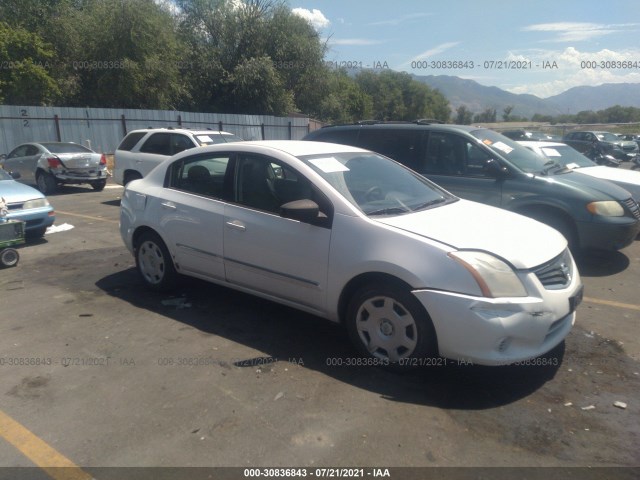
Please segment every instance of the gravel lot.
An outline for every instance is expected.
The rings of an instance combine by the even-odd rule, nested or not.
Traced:
[[[532,365],[488,368],[449,362],[400,374],[372,367],[347,365],[355,354],[341,328],[317,318],[260,299],[195,280],[185,281],[174,296],[148,292],[137,277],[133,259],[123,246],[118,232],[119,198],[123,189],[110,185],[100,194],[83,187],[67,187],[50,199],[57,212],[56,225],[69,224],[75,227],[21,247],[18,267],[0,271],[2,310],[0,410],[80,467],[214,466],[329,467],[638,467],[640,463],[640,296],[640,240],[618,253],[591,253],[578,261],[585,286],[585,302],[579,307],[576,327],[561,346]],[[8,442],[0,439],[0,466],[34,467],[29,457]],[[603,476],[578,478],[637,478],[638,470],[599,470]],[[36,470],[27,470],[36,478],[50,478]],[[627,408],[613,406],[622,401]]]

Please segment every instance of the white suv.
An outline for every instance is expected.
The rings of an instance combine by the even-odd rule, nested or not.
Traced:
[[[115,152],[115,164],[113,176],[115,182],[121,185],[125,185],[132,180],[142,178],[161,162],[171,156],[188,149],[201,146],[242,141],[243,139],[233,134],[227,132],[210,130],[198,130],[163,128],[134,130],[125,137]]]

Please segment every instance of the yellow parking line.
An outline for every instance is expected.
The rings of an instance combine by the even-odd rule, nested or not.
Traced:
[[[607,300],[588,297],[584,297],[584,301],[586,302],[604,305],[611,306],[619,308],[634,310],[640,311],[640,305],[630,304]]]
[[[119,220],[106,219],[106,218],[79,214],[63,211],[57,210],[58,209],[55,210],[56,214],[67,215],[76,217],[89,219],[92,220],[118,224]]]
[[[78,466],[51,447],[46,443],[23,426],[1,411],[0,412],[0,435],[34,463],[41,468],[51,477],[56,480],[91,480],[93,477],[82,470]]]

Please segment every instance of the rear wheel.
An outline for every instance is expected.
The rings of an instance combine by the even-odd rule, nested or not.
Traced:
[[[365,356],[376,358],[382,362],[400,366],[412,364],[411,359],[433,357],[437,356],[437,342],[435,330],[427,312],[420,303],[407,289],[392,283],[379,285],[373,284],[367,285],[357,291],[350,301],[347,312],[347,328],[352,341]]]
[[[130,182],[134,180],[141,179],[142,177],[140,173],[133,171],[129,171],[131,172],[126,172],[123,179],[123,185],[125,186]]]
[[[98,192],[103,190],[105,188],[106,184],[106,179],[101,180],[95,181],[91,183],[91,187],[94,188],[92,189]]]
[[[41,171],[36,174],[36,183],[39,190],[45,195],[49,195],[54,193],[57,188],[57,184],[56,180],[54,176],[44,171]]]
[[[4,248],[0,253],[0,262],[3,267],[11,267],[17,265],[19,259],[19,255],[18,251],[12,248]]]
[[[158,291],[164,291],[169,290],[174,287],[178,276],[168,249],[162,239],[155,232],[145,232],[140,237],[137,242],[135,253],[136,266],[144,282],[152,289]]]

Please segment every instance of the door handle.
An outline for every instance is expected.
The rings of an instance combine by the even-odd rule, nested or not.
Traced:
[[[174,210],[176,210],[176,205],[171,202],[161,202],[161,206],[165,209]]]
[[[237,220],[233,220],[235,221],[230,221],[226,222],[226,224],[229,228],[241,231],[245,231],[246,227],[239,221]]]

